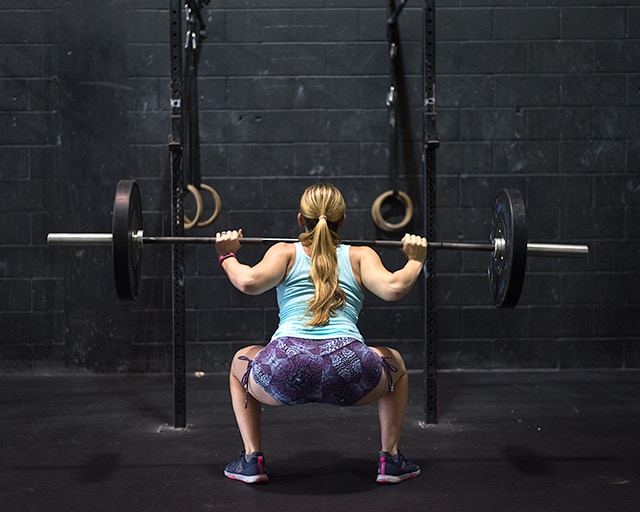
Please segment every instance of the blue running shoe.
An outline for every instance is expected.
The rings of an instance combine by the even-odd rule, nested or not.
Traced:
[[[248,458],[243,450],[239,459],[228,464],[225,468],[224,473],[226,477],[246,483],[255,483],[268,481],[268,476],[266,473],[265,460],[262,452],[253,452]]]
[[[380,452],[379,457],[377,483],[399,483],[403,481],[417,477],[421,473],[420,467],[398,452],[394,457],[387,452]]]

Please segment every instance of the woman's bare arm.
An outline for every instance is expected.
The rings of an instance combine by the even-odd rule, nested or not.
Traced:
[[[427,242],[425,238],[415,235],[406,234],[403,238],[403,246],[402,250],[408,259],[405,265],[394,272],[389,271],[383,264],[378,254],[372,249],[368,247],[361,247],[357,249],[358,256],[357,260],[360,279],[364,288],[385,301],[396,301],[404,297],[411,290],[422,270],[427,252]]]
[[[260,261],[253,266],[247,265],[240,262],[234,257],[226,258],[221,264],[231,283],[240,291],[249,295],[257,295],[265,292],[277,286],[285,277],[295,257],[295,247],[289,243],[279,243],[270,247]],[[242,230],[228,231],[216,234],[216,250],[219,255],[238,252],[240,248],[240,239],[242,235]]]

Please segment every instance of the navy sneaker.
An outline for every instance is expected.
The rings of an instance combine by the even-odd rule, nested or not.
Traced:
[[[266,473],[265,460],[262,452],[253,452],[248,458],[243,450],[239,459],[228,464],[225,468],[224,473],[226,477],[246,483],[255,483],[268,481],[268,476]]]
[[[379,452],[378,474],[376,481],[379,483],[399,483],[403,481],[417,477],[421,471],[419,466],[412,462],[399,452],[394,457],[387,452]]]

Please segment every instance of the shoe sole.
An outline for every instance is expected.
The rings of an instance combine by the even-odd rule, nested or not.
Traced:
[[[377,483],[388,484],[393,484],[402,482],[411,479],[415,478],[420,475],[421,471],[417,469],[417,471],[397,476],[393,475],[378,475],[376,481]]]
[[[250,484],[255,483],[265,482],[269,480],[268,475],[266,474],[262,474],[249,476],[232,473],[225,470],[224,473],[225,476],[230,479],[239,481]]]

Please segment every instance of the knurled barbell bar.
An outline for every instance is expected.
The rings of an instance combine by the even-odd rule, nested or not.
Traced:
[[[526,217],[524,203],[521,193],[516,189],[503,189],[497,196],[492,213],[490,243],[470,243],[429,241],[429,249],[434,249],[490,252],[488,274],[491,294],[496,308],[514,308],[517,304],[523,287],[527,256],[558,257],[586,257],[589,253],[589,246],[583,245],[532,243],[527,242]],[[140,192],[136,180],[121,180],[117,186],[113,210],[112,233],[49,233],[47,239],[48,245],[67,246],[112,246],[113,265],[117,295],[121,299],[136,300],[141,274],[142,251],[145,245],[182,243],[187,244],[215,244],[215,237],[156,237],[144,235]],[[402,242],[389,240],[341,240],[344,244],[385,248],[402,248]],[[297,239],[241,237],[240,242],[244,245],[270,245],[281,242],[295,242]]]

